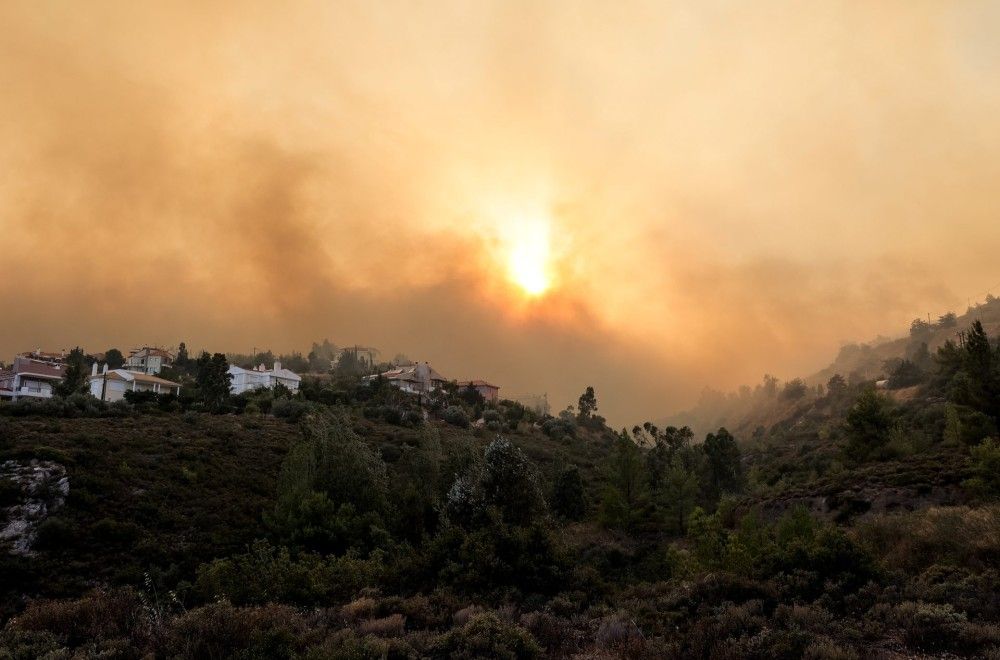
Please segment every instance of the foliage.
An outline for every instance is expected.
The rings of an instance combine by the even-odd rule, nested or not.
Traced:
[[[104,362],[109,369],[117,369],[123,366],[125,358],[121,351],[116,348],[111,348],[104,352]]]
[[[228,373],[229,365],[225,355],[221,353],[210,355],[204,351],[197,361],[196,382],[200,401],[210,410],[219,410],[229,397],[232,376]]]
[[[463,408],[459,406],[450,406],[443,413],[442,418],[448,423],[461,428],[467,428],[470,422],[468,416]]]
[[[965,487],[977,494],[983,496],[995,496],[1000,495],[1000,442],[990,437],[970,450],[973,461],[973,477],[965,482]]]
[[[551,501],[553,512],[569,520],[581,520],[587,512],[587,500],[582,476],[578,468],[574,466],[570,466],[561,470],[555,480]]]
[[[382,517],[388,506],[388,479],[385,465],[380,458],[349,429],[340,418],[317,415],[305,418],[302,424],[303,438],[291,448],[282,465],[278,480],[277,503],[267,520],[279,537],[294,545],[326,552],[343,552],[350,548],[370,549],[384,542]]]
[[[311,553],[301,553],[294,558],[287,547],[276,547],[265,541],[257,540],[245,553],[215,560],[199,567],[196,584],[197,592],[206,600],[227,600],[237,605],[279,602],[312,605],[350,598],[364,587],[372,586],[378,579],[381,563],[377,558],[363,559],[350,555],[339,557],[324,557]]]
[[[453,631],[441,639],[434,649],[437,655],[444,657],[469,659],[487,657],[503,660],[527,660],[541,655],[541,650],[531,634],[519,626],[506,623],[493,614],[482,614],[472,619],[461,628]]]
[[[82,349],[78,346],[70,351],[65,359],[65,368],[62,380],[53,388],[56,395],[67,397],[74,394],[84,392],[86,388],[88,369],[86,362],[86,357]]]
[[[852,460],[863,461],[874,455],[888,443],[890,431],[892,427],[892,419],[889,412],[889,400],[870,388],[863,391],[846,417],[845,427],[848,443],[845,449],[847,456]]]
[[[450,522],[470,529],[490,522],[492,512],[496,512],[502,523],[519,526],[529,525],[545,514],[547,510],[537,472],[523,452],[504,437],[498,436],[485,450],[482,464],[476,466],[456,481],[449,492],[445,506],[445,513]]]

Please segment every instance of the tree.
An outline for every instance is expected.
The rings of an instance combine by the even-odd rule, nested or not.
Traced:
[[[65,369],[62,381],[55,386],[55,393],[61,396],[67,396],[84,391],[86,386],[87,376],[86,356],[81,348],[78,346],[70,351],[65,360]]]
[[[367,364],[359,356],[357,350],[343,350],[340,355],[333,370],[334,377],[340,381],[345,381],[354,380],[365,374],[367,370]]]
[[[796,400],[803,397],[807,393],[807,388],[803,380],[797,378],[786,383],[781,393],[781,397],[786,400]]]
[[[454,483],[448,494],[444,512],[450,522],[469,529],[490,524],[491,516],[497,516],[504,524],[523,527],[530,526],[546,513],[546,505],[535,468],[525,454],[508,440],[499,435],[485,450],[482,465],[471,469]]]
[[[313,343],[312,348],[307,357],[310,371],[317,373],[327,372],[332,368],[337,352],[337,347],[328,340],[330,339],[324,339],[322,343]]]
[[[614,448],[608,466],[610,486],[605,492],[601,505],[601,517],[603,522],[610,526],[630,528],[633,523],[645,492],[645,472],[640,450],[624,429],[616,438]]]
[[[720,428],[715,434],[708,434],[704,444],[704,451],[706,455],[709,472],[709,482],[714,500],[723,493],[732,493],[739,492],[743,485],[743,473],[739,448],[734,437],[724,428]]]
[[[105,353],[105,362],[109,370],[110,369],[119,369],[124,363],[125,359],[121,351],[116,348],[110,348]]]
[[[938,322],[938,326],[943,328],[947,328],[954,327],[957,323],[957,315],[953,312],[949,312],[939,317]]]
[[[267,518],[268,523],[283,539],[296,545],[327,552],[342,552],[352,547],[369,549],[382,543],[381,518],[388,505],[388,480],[386,468],[379,455],[366,444],[341,420],[330,416],[322,417],[311,416],[303,422],[301,439],[292,447],[282,464],[278,479],[277,499],[274,510]]]
[[[833,375],[828,381],[827,386],[827,390],[828,396],[835,398],[845,393],[847,389],[847,383],[843,376],[838,373]]]
[[[591,415],[598,410],[596,395],[593,386],[588,386],[583,394],[579,397],[578,404],[578,412],[577,417],[580,422],[584,422],[590,419]]]
[[[686,518],[694,510],[700,488],[700,484],[696,473],[685,469],[679,460],[667,470],[664,480],[664,485],[657,503],[664,511],[668,519],[677,521],[676,532],[683,532],[685,528]]]
[[[888,401],[871,388],[867,388],[861,394],[847,415],[845,429],[848,440],[846,450],[851,459],[863,462],[888,442],[892,423]]]
[[[554,512],[569,520],[581,520],[585,514],[587,507],[583,481],[578,468],[574,466],[568,466],[557,475],[553,488],[552,501],[552,508]]]
[[[231,374],[228,373],[229,365],[225,355],[221,353],[210,355],[204,351],[197,361],[197,370],[196,381],[200,399],[210,410],[217,410],[228,399],[230,392]]]
[[[924,380],[924,372],[913,362],[906,359],[900,359],[895,364],[889,365],[891,368],[888,379],[888,387],[891,389],[897,389],[919,384]]]
[[[282,367],[297,373],[303,373],[309,370],[309,363],[307,360],[301,353],[292,351],[292,353],[279,356]]]
[[[505,523],[527,525],[534,519],[544,513],[546,506],[539,482],[537,473],[527,456],[517,447],[504,437],[498,436],[487,448],[484,454],[484,462],[480,479],[480,486],[485,501],[488,505],[497,507],[502,513]]]
[[[1000,493],[1000,442],[994,439],[988,438],[977,446],[971,448],[970,452],[972,459],[972,472],[974,476],[962,484],[968,489],[981,496],[991,496]]]
[[[179,369],[184,369],[189,365],[190,360],[187,348],[185,342],[181,341],[179,344],[176,358],[174,363]]]
[[[778,387],[779,379],[769,374],[765,374],[763,378],[763,383],[762,388],[765,395],[769,398],[774,398],[778,392]]]
[[[911,337],[914,338],[921,339],[927,336],[930,332],[932,327],[929,323],[919,318],[915,318],[911,323],[909,332]]]

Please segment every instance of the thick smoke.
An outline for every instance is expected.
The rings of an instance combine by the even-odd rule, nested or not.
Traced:
[[[687,404],[707,384],[722,388],[757,379],[766,371],[789,377],[822,367],[842,341],[901,330],[913,316],[965,306],[966,297],[999,279],[996,181],[1000,172],[1000,48],[987,28],[998,19],[990,5],[905,2],[791,7],[784,3],[585,3],[575,2],[288,3],[173,3],[160,9],[111,3],[7,2],[0,8],[0,253],[0,360],[26,348],[83,345],[94,350],[152,342],[227,350],[306,348],[315,339],[366,343],[431,361],[450,377],[489,377],[510,392],[547,392],[557,406],[572,402],[587,384],[596,386],[604,412],[620,424],[656,417]],[[559,286],[541,302],[527,303],[506,285],[499,247],[505,230],[526,207],[552,218]]]

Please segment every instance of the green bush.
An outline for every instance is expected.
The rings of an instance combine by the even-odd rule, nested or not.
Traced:
[[[339,557],[322,557],[316,554],[304,553],[293,558],[287,548],[277,548],[262,540],[256,542],[244,553],[199,566],[196,588],[200,596],[207,600],[225,599],[237,605],[277,602],[313,605],[349,598],[365,587],[375,585],[380,574],[381,564],[378,558],[364,560],[350,555]]]
[[[449,424],[462,428],[467,428],[470,423],[469,418],[464,409],[459,406],[449,406],[443,413],[442,418]]]
[[[436,656],[460,659],[468,659],[489,657],[501,660],[526,660],[541,656],[541,649],[530,633],[520,626],[502,620],[494,614],[488,613],[476,616],[460,628],[443,636],[434,644],[433,651]]]

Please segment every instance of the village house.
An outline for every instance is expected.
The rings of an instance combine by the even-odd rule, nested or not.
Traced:
[[[457,384],[460,389],[465,389],[470,387],[476,390],[479,394],[483,396],[484,400],[491,403],[496,403],[499,399],[499,386],[493,385],[484,380],[471,380],[467,381],[459,381]]]
[[[232,376],[230,388],[233,394],[239,394],[261,388],[271,389],[280,384],[286,387],[293,393],[298,391],[301,380],[300,376],[289,370],[282,368],[281,363],[276,361],[273,368],[269,370],[262,364],[253,369],[246,369],[236,366],[230,366],[228,373]]]
[[[446,378],[431,367],[428,362],[409,365],[399,366],[379,374],[367,376],[366,380],[370,382],[380,378],[384,379],[394,386],[409,393],[422,394],[431,392],[441,387],[448,382]]]
[[[124,399],[126,391],[179,395],[181,386],[177,383],[143,372],[124,369],[115,369],[109,370],[105,364],[102,371],[98,373],[97,363],[94,362],[89,379],[89,391],[94,397],[107,402],[114,402]]]
[[[41,398],[49,398],[53,395],[54,387],[64,378],[65,368],[62,354],[50,354],[37,351],[35,352],[18,355],[9,369],[0,372],[0,397],[15,400],[22,397]],[[49,359],[26,357],[30,355],[45,356]]]
[[[169,352],[164,349],[146,346],[141,348],[131,350],[129,356],[125,359],[124,368],[130,371],[141,372],[152,375],[159,374],[163,368],[170,368],[173,364],[174,356]]]

